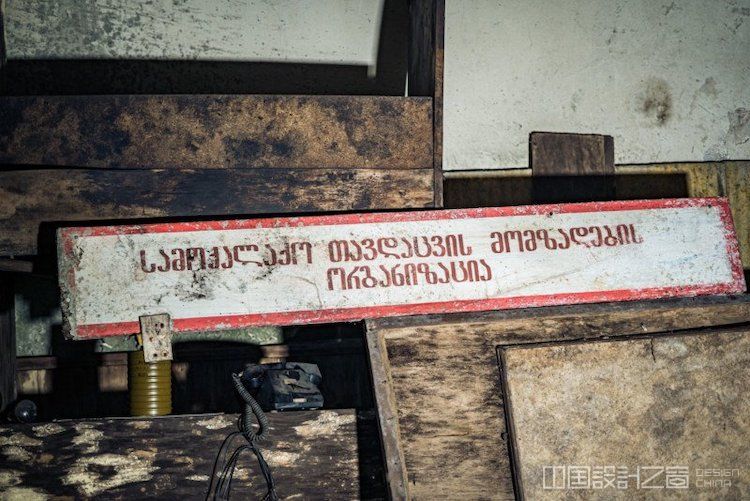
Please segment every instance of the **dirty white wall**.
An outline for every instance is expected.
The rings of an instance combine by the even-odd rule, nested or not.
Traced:
[[[444,168],[454,170],[528,166],[528,134],[535,130],[602,133],[614,135],[616,163],[639,163],[733,159],[750,159],[750,0],[447,0],[446,13]]]
[[[522,167],[528,165],[527,136],[533,130],[606,133],[615,136],[616,163],[640,163],[734,159],[750,159],[750,0],[446,0],[444,166],[447,170]],[[107,58],[265,60],[340,63],[375,67],[382,0],[134,0],[5,0],[8,58]]]

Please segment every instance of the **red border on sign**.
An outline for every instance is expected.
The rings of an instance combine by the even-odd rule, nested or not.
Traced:
[[[61,251],[68,261],[73,257],[73,236],[90,237],[114,235],[248,229],[299,226],[310,226],[478,218],[489,217],[598,212],[696,207],[717,207],[725,232],[727,254],[732,272],[732,281],[726,283],[656,288],[553,294],[477,300],[467,300],[372,307],[363,307],[207,317],[173,318],[173,331],[212,330],[267,325],[280,325],[350,321],[390,316],[520,308],[587,303],[738,293],[745,292],[745,280],[729,204],[725,198],[691,198],[682,199],[645,200],[507,207],[320,216],[255,219],[78,228],[64,228],[60,230]],[[78,340],[139,333],[139,321],[114,323],[77,325],[73,334]],[[66,270],[61,270],[61,284],[72,292],[75,282],[75,270],[73,266]]]

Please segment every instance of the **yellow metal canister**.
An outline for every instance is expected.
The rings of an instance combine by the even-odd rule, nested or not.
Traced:
[[[130,400],[130,411],[132,416],[156,416],[169,414],[172,410],[171,377],[171,361],[167,360],[150,363],[145,362],[143,350],[131,351],[128,356],[128,376]]]

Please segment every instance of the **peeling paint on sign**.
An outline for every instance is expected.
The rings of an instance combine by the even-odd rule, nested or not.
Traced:
[[[139,316],[168,313],[173,320],[173,332],[258,325],[276,325],[357,320],[382,316],[529,307],[562,304],[743,292],[745,285],[729,208],[726,199],[708,198],[593,203],[392,213],[178,223],[60,229],[57,237],[65,331],[69,337],[80,339],[137,333]]]

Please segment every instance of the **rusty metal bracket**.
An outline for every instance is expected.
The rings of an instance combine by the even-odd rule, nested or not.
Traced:
[[[169,314],[157,314],[139,317],[144,355],[144,360],[149,363],[173,359],[171,337],[172,328],[171,325],[171,319]]]

